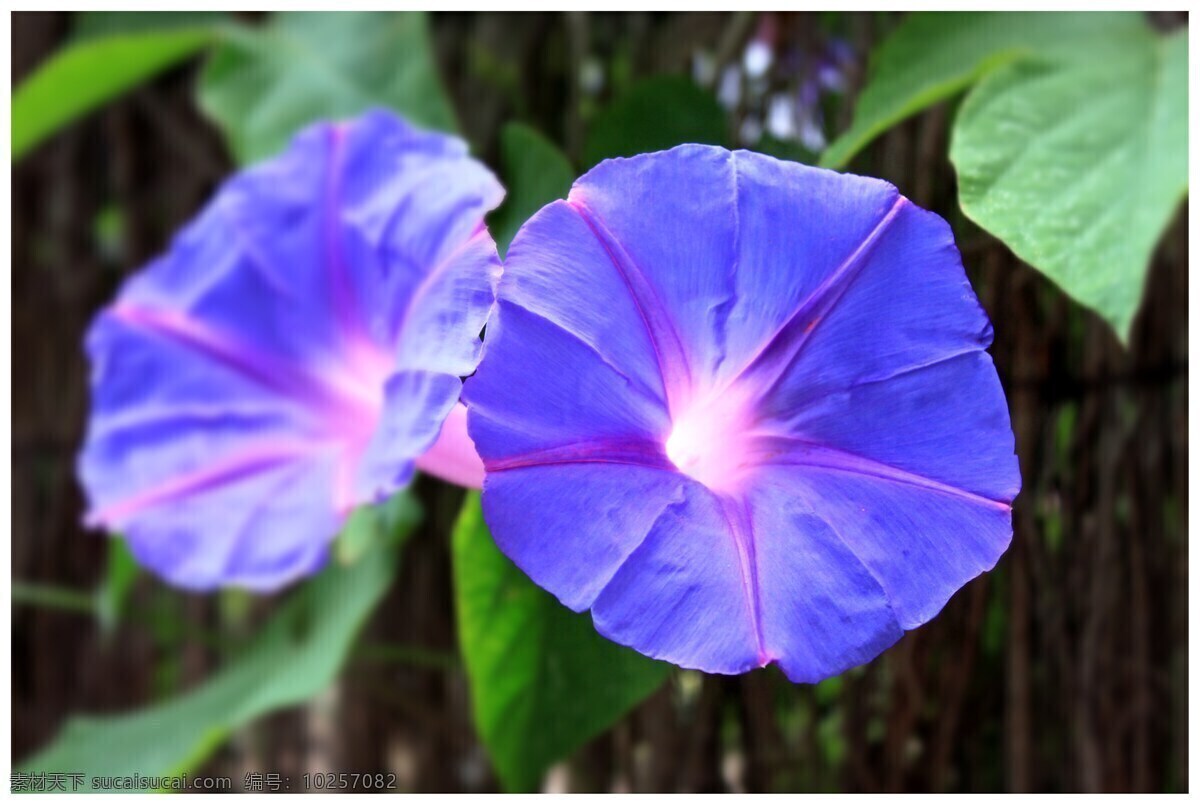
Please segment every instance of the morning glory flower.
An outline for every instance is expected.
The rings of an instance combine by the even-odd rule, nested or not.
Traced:
[[[457,138],[417,130],[389,113],[375,110],[347,123],[313,125],[298,135],[281,155],[232,177],[174,241],[168,252],[126,282],[114,303],[99,314],[85,339],[91,363],[92,408],[78,468],[91,505],[85,522],[124,534],[136,558],[178,586],[202,589],[223,585],[270,590],[318,568],[352,507],[380,500],[408,483],[416,464],[459,482],[480,482],[483,473],[463,428],[460,378],[474,372],[500,269],[496,248],[482,220],[504,195],[498,183]]]
[[[737,673],[776,662],[792,681],[814,682],[869,660],[937,612],[963,583],[992,567],[1011,541],[1011,505],[1020,485],[1005,397],[988,353],[992,329],[969,285],[949,228],[941,218],[912,204],[888,183],[714,147],[687,145],[669,151],[603,162],[575,183],[567,200],[551,203],[529,220],[511,245],[478,372],[465,385],[470,434],[485,464],[483,511],[498,546],[537,583],[576,611],[589,610],[599,633],[651,656],[708,672]]]

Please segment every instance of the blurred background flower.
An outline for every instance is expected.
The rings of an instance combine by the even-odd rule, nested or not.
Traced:
[[[174,238],[168,251],[123,284],[116,300],[97,315],[85,338],[91,369],[91,407],[78,470],[90,504],[85,523],[123,537],[141,564],[181,587],[207,590],[229,585],[268,592],[313,572],[326,563],[331,544],[355,506],[382,502],[410,482],[417,464],[443,478],[479,486],[483,473],[456,411],[462,377],[473,372],[481,351],[480,333],[493,303],[501,265],[483,219],[504,195],[493,175],[467,155],[463,141],[415,129],[392,113],[376,109],[351,120],[310,125],[284,151],[226,180],[209,205]]]

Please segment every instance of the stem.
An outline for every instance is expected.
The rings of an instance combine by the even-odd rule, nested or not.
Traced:
[[[96,600],[92,594],[52,585],[16,581],[12,583],[11,599],[16,606],[21,604],[39,606],[93,616],[97,614]]]

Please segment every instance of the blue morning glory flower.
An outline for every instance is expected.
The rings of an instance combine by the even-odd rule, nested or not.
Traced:
[[[464,411],[455,411],[463,377],[474,371],[480,354],[480,332],[492,307],[501,264],[482,218],[504,194],[491,172],[469,157],[460,139],[416,130],[389,113],[375,111],[347,123],[314,125],[298,135],[284,153],[229,180],[163,256],[126,282],[116,301],[96,318],[85,340],[92,367],[92,408],[78,468],[90,502],[87,523],[123,533],[137,559],[177,585],[202,589],[228,584],[263,590],[275,588],[319,567],[350,509],[380,499],[409,482],[415,464],[460,482],[480,482],[483,473],[464,433]]]
[[[989,355],[990,325],[967,281],[948,225],[882,181],[830,172],[740,151],[688,144],[669,151],[604,162],[576,182],[567,200],[550,204],[527,222],[510,247],[480,369],[465,387],[470,433],[486,466],[482,506],[498,546],[536,582],[576,611],[589,610],[600,633],[651,656],[710,672],[737,673],[776,662],[792,681],[814,682],[869,660],[937,612],[962,584],[994,565],[1011,540],[1011,505],[1020,484],[1006,402]]]

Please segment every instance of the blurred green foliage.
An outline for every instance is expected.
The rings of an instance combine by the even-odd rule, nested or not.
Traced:
[[[407,535],[421,523],[424,514],[418,501],[409,494],[396,494],[380,504],[372,506],[360,506],[352,512],[334,545],[334,554],[338,562],[345,565],[354,564],[370,553],[381,542],[385,542],[397,534]]]
[[[418,13],[329,13],[279,12],[264,26],[230,28],[204,69],[198,92],[199,105],[219,124],[239,162],[251,162],[281,150],[298,129],[317,120],[348,118],[377,105],[399,112],[418,125],[446,130],[457,128],[454,115],[436,74],[426,16]]]
[[[69,46],[53,56],[15,90],[12,98],[11,159],[15,162],[45,138],[84,114],[199,51],[213,40],[213,32],[206,28],[181,28],[131,33],[88,39]]]
[[[392,583],[398,564],[399,549],[412,525],[411,517],[385,538],[378,539],[351,565],[335,563],[295,591],[245,650],[200,686],[183,695],[124,716],[73,718],[52,744],[20,765],[22,771],[78,771],[87,776],[174,775],[192,771],[236,729],[271,711],[303,702],[323,689],[336,677],[360,627]],[[380,507],[377,516],[390,517],[390,507]]]
[[[72,29],[73,40],[78,42],[120,34],[141,33],[156,33],[181,29],[215,29],[232,19],[230,13],[221,11],[133,12],[89,11],[74,14]]]

